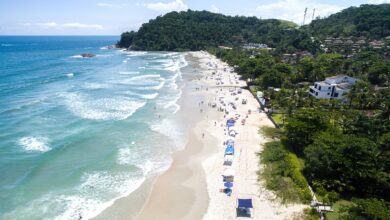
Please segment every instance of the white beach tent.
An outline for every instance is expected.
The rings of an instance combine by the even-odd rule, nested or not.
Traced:
[[[231,165],[233,162],[234,156],[232,155],[225,155],[224,158],[224,165]]]
[[[230,168],[226,168],[228,169],[225,169],[222,176],[227,177],[233,177],[235,173],[236,172],[232,169]]]

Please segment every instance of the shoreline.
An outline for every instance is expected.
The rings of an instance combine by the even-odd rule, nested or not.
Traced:
[[[201,102],[205,102],[211,94],[204,89],[200,92],[196,91],[196,88],[204,87],[203,83],[194,82],[194,78],[198,77],[198,73],[197,75],[188,76],[187,81],[186,88],[184,88],[183,95],[179,102],[182,107],[181,112],[185,120],[191,128],[189,130],[189,137],[188,142],[183,150],[177,151],[172,154],[173,161],[169,169],[157,178],[150,195],[136,219],[201,219],[208,208],[208,202],[207,191],[207,186],[205,180],[205,173],[200,162],[205,159],[211,153],[216,151],[216,139],[207,135],[203,138],[202,135],[204,128],[208,123],[207,119],[216,118],[216,114],[207,109]],[[198,65],[197,61],[190,53],[185,58],[194,66]],[[198,68],[193,68],[197,72]]]

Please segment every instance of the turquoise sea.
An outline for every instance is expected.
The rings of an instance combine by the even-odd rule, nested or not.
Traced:
[[[86,219],[95,216],[110,205],[117,199],[128,195],[136,189],[148,178],[164,171],[170,164],[170,153],[183,147],[186,140],[184,135],[186,127],[177,113],[180,108],[177,102],[182,92],[183,82],[180,69],[188,64],[183,54],[158,52],[129,52],[105,47],[115,43],[119,37],[23,37],[1,36],[0,44],[0,219]],[[81,58],[80,53],[92,53],[97,55],[92,58]]]

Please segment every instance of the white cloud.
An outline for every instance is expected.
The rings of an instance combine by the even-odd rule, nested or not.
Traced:
[[[346,7],[338,5],[331,4],[319,3],[314,0],[279,0],[279,1],[272,3],[258,6],[254,9],[250,9],[248,14],[254,15],[258,17],[265,18],[275,18],[293,21],[298,24],[302,24],[304,15],[305,8],[308,8],[306,19],[306,24],[312,20],[313,9],[315,9],[315,17],[319,16],[323,17],[340,11]]]
[[[97,24],[84,24],[77,22],[69,23],[59,24],[55,22],[49,22],[43,23],[39,22],[37,23],[24,23],[20,25],[25,26],[32,26],[50,28],[54,28],[61,29],[65,28],[84,29],[95,29],[100,30],[105,28],[101,25]]]
[[[56,27],[59,25],[55,22],[48,22],[46,23],[36,23],[40,26],[51,27]]]
[[[114,5],[107,3],[97,3],[96,5],[100,7],[113,7]]]
[[[219,13],[220,11],[218,7],[216,7],[213,3],[211,6],[211,11],[215,13]]]
[[[68,23],[62,24],[62,27],[71,28],[90,29],[103,29],[103,26],[98,24],[84,24],[76,22],[73,23]]]
[[[151,10],[163,12],[178,11],[185,11],[189,8],[188,7],[183,1],[184,0],[174,0],[174,1],[166,3],[160,2],[153,3],[139,4],[136,5],[141,5]]]
[[[113,4],[102,2],[98,3],[95,5],[99,7],[112,8],[122,8],[126,6],[128,6],[128,4],[126,3],[117,4]]]
[[[390,3],[390,0],[368,0],[368,4],[377,4]]]
[[[54,22],[47,22],[45,23],[24,23],[20,25],[25,26],[34,26],[49,27],[58,27],[58,24]]]

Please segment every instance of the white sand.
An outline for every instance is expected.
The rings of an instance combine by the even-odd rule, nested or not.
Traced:
[[[259,112],[259,104],[249,91],[243,89],[241,94],[231,95],[232,88],[239,86],[246,86],[246,82],[238,79],[238,74],[230,72],[231,68],[226,64],[207,53],[203,52],[193,52],[192,56],[199,58],[201,63],[202,70],[200,81],[209,84],[209,92],[213,92],[217,96],[209,96],[205,103],[216,103],[217,107],[212,110],[216,111],[220,107],[225,108],[229,113],[226,118],[222,117],[214,120],[209,120],[206,132],[218,139],[218,152],[211,155],[202,164],[206,174],[207,184],[207,188],[209,196],[209,205],[206,213],[203,219],[236,219],[237,198],[251,198],[253,202],[252,218],[257,219],[290,219],[295,214],[301,212],[307,206],[299,204],[293,205],[282,205],[279,200],[275,198],[274,194],[264,188],[263,183],[258,181],[258,177],[257,173],[260,168],[259,161],[257,154],[263,150],[262,144],[268,141],[258,132],[260,126],[274,126],[264,113]],[[231,166],[224,166],[224,151],[225,147],[222,143],[230,137],[226,133],[226,120],[237,115],[241,115],[233,128],[238,132],[235,138],[235,153],[233,162]],[[222,173],[227,167],[231,167],[235,172],[234,182],[231,197],[219,191],[224,188],[222,178]],[[223,106],[219,98],[226,104],[231,102],[237,106],[235,111],[230,105]],[[241,126],[241,119],[246,118],[246,124]],[[242,104],[242,99],[246,99],[248,104]],[[248,114],[248,110],[251,110],[251,114]]]

